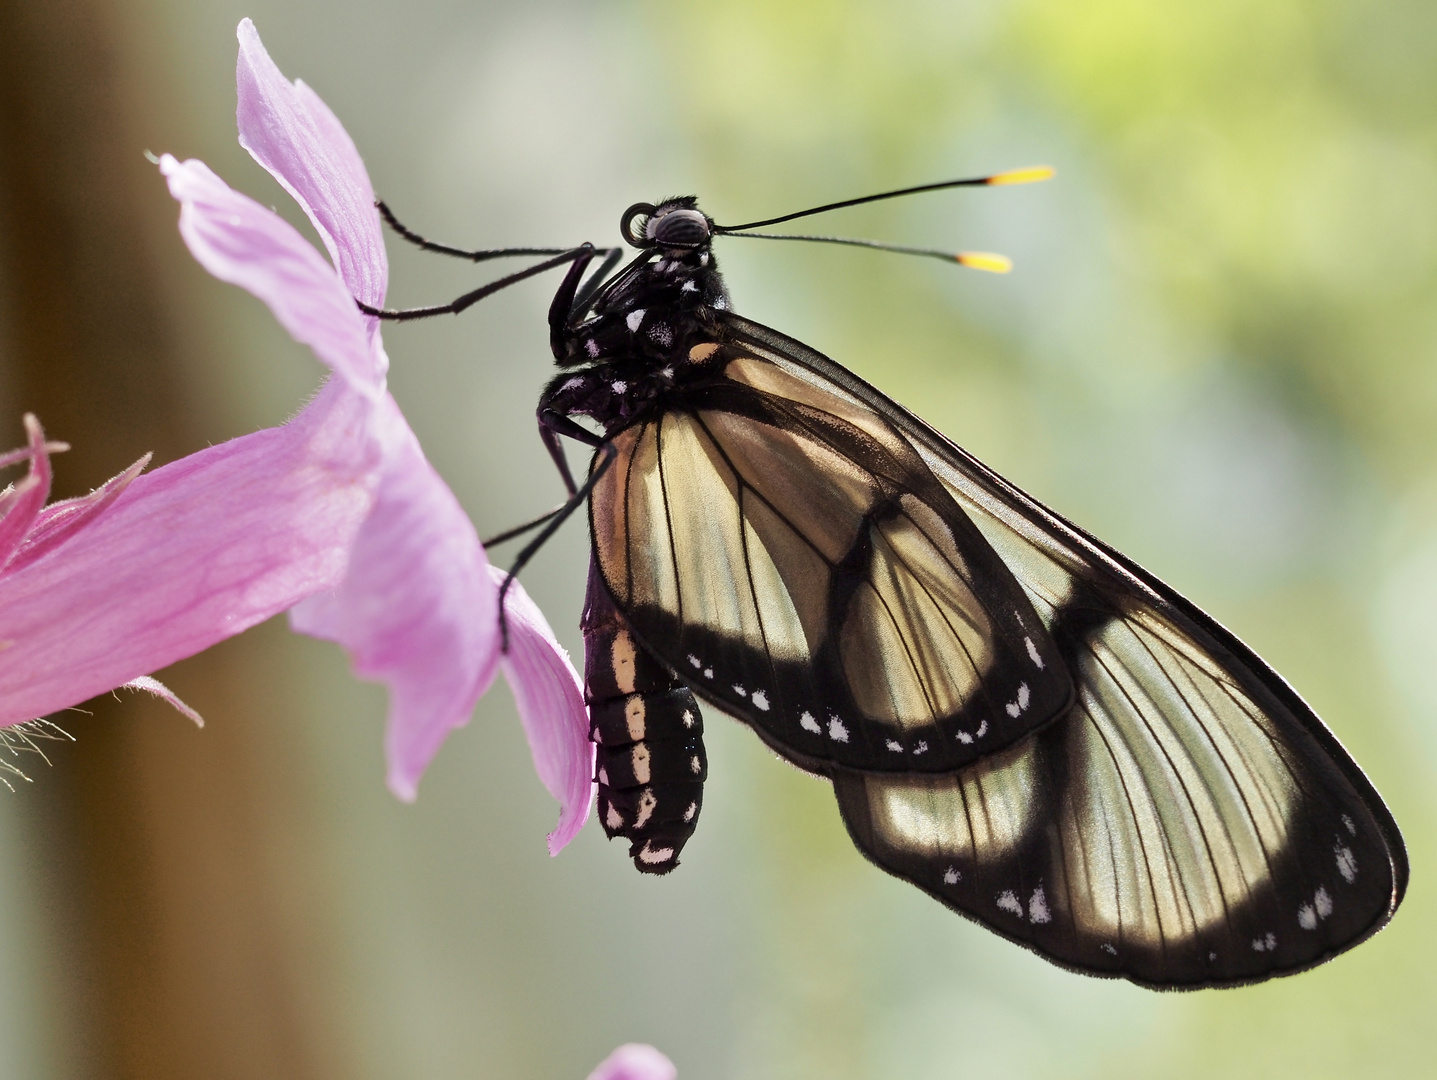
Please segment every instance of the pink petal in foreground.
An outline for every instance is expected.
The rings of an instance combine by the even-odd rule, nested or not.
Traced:
[[[193,256],[215,277],[244,288],[263,301],[294,339],[310,346],[318,358],[360,392],[376,398],[383,390],[383,352],[372,342],[363,317],[341,278],[308,241],[274,212],[230,188],[199,160],[180,162],[166,154],[159,163],[172,194],[181,204],[180,231]]]
[[[498,658],[496,590],[486,572],[487,561],[469,518],[427,460],[392,399],[386,395],[379,406],[389,448],[374,509],[356,539],[348,575],[338,590],[308,599],[291,613],[292,626],[300,632],[339,643],[351,654],[356,675],[388,685],[390,702],[386,741],[390,788],[401,800],[414,800],[420,776],[450,731],[468,722],[475,703],[495,677]]]
[[[135,479],[109,508],[61,546],[0,577],[0,726],[44,716],[180,660],[292,606],[297,600],[342,580],[352,539],[372,503],[372,457],[355,444],[367,403],[332,384],[294,422],[214,446]]]
[[[290,83],[270,58],[249,18],[239,23],[238,96],[237,118],[241,145],[286,188],[308,215],[326,245],[344,282],[355,296],[374,306],[382,305],[387,288],[387,258],[372,186],[354,142],[326,104],[303,82]]]
[[[592,802],[595,748],[589,737],[589,722],[580,679],[544,617],[516,580],[509,588],[505,603],[510,646],[501,663],[513,693],[538,775],[548,791],[562,806],[557,828],[548,837],[549,854],[556,855],[576,836],[587,820]],[[492,565],[488,568],[496,587],[502,584],[506,572]]]
[[[29,473],[0,497],[0,509],[4,511],[0,521],[0,568],[6,565],[30,532],[43,508],[51,487],[50,463],[41,425],[32,414],[26,414],[24,420],[28,438]]]
[[[630,1043],[620,1046],[591,1073],[588,1080],[676,1080],[677,1070],[669,1058],[649,1044]]]

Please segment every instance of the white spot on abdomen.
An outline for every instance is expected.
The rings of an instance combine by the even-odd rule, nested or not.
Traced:
[[[662,864],[673,859],[675,855],[675,849],[668,847],[654,849],[650,840],[639,853],[638,858],[643,862],[650,865]]]
[[[650,818],[657,806],[657,799],[652,789],[647,789],[641,793],[635,824],[635,828],[642,828]]]
[[[621,395],[627,392],[628,384],[625,380],[614,380],[611,384],[611,388],[614,393]]]

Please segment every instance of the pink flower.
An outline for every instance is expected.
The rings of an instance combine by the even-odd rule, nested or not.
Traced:
[[[449,731],[463,724],[501,665],[514,691],[541,779],[562,805],[549,850],[556,854],[583,825],[590,803],[593,753],[578,678],[540,613],[517,586],[509,596],[510,651],[501,657],[497,625],[497,582],[467,516],[425,457],[384,382],[388,364],[377,322],[360,314],[354,298],[382,306],[388,265],[369,179],[351,139],[312,90],[282,77],[247,19],[239,26],[238,115],[241,143],[300,203],[329,250],[330,263],[275,213],[229,188],[201,162],[161,158],[160,167],[181,207],[180,231],[191,252],[211,273],[252,293],[333,372],[325,388],[291,422],[216,446],[142,476],[143,461],[85,499],[41,510],[49,485],[48,458],[36,423],[28,451],[32,474],[0,502],[0,611],[0,725],[28,721],[122,684],[166,692],[145,675],[289,608],[295,630],[338,642],[350,652],[357,675],[384,683],[391,693],[386,743],[390,787],[400,798],[413,799],[420,776]]]
[[[620,1046],[591,1073],[588,1080],[676,1080],[677,1071],[671,1060],[651,1045],[632,1043]]]

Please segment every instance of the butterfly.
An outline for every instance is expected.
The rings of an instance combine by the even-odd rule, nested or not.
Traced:
[[[1003,270],[999,256],[948,253],[835,237],[783,237],[750,231],[828,209],[939,188],[1043,179],[1047,170],[1025,170],[868,196],[741,226],[720,227],[688,196],[628,208],[620,230],[637,255],[620,270],[618,248],[585,280],[597,248],[470,251],[429,242],[381,211],[396,230],[419,246],[476,260],[521,253],[553,257],[438,307],[372,313],[402,319],[459,310],[522,278],[568,264],[549,313],[551,348],[560,368],[539,399],[539,430],[571,497],[561,508],[490,542],[537,530],[513,572],[579,507],[588,503],[593,553],[583,626],[600,821],[609,835],[626,838],[639,871],[670,873],[697,824],[707,772],[699,699],[743,721],[783,759],[831,781],[844,826],[867,859],[960,913],[1065,968],[1164,989],[1234,986],[1301,971],[1333,957],[1384,927],[1402,899],[1409,873],[1400,831],[1373,786],[1296,691],[1234,635],[1136,563],[1013,485],[893,400],[825,355],[734,312],[712,248],[720,235],[816,240],[907,252]],[[588,476],[576,482],[562,450],[564,437],[593,448]]]

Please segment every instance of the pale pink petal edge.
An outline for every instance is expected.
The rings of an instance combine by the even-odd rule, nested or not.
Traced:
[[[500,663],[516,701],[537,774],[561,807],[559,823],[547,839],[550,855],[557,855],[579,832],[587,820],[592,802],[595,746],[589,738],[588,717],[579,676],[542,613],[516,580],[507,592],[505,604],[510,646]],[[496,585],[502,585],[507,573],[491,565],[489,569]]]
[[[677,1069],[668,1057],[651,1045],[639,1043],[631,1043],[620,1046],[591,1072],[587,1080],[676,1080]]]

